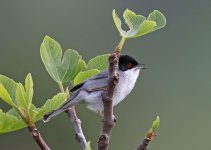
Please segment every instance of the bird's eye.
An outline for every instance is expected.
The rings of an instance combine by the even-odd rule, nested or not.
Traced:
[[[133,66],[131,63],[128,63],[127,66],[130,70]]]

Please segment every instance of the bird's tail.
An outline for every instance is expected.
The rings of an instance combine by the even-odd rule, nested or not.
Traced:
[[[63,105],[58,108],[59,109],[53,110],[53,111],[48,113],[43,116],[43,122],[47,122],[51,120],[50,119],[56,116],[65,111],[71,106],[75,103],[71,100],[73,99],[70,99],[66,101]]]
[[[66,110],[60,109],[56,109],[58,110],[55,110],[43,116],[43,122],[47,122],[50,121],[51,118],[56,116],[61,113],[65,111]]]

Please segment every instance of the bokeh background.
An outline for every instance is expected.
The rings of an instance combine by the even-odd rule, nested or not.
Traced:
[[[150,150],[161,150],[169,149],[173,150],[182,149],[188,150],[211,149],[210,138],[211,116],[211,70],[210,66],[211,62],[211,43],[210,39],[211,29],[211,0],[205,0],[120,0],[115,1],[111,0],[38,0],[34,1],[22,0],[15,1],[9,0],[0,0],[0,74],[6,75],[14,80],[23,82],[25,77],[28,72],[32,73],[35,86],[35,95],[33,100],[36,106],[41,106],[49,98],[56,94],[59,90],[58,87],[48,74],[45,69],[40,57],[39,52],[40,45],[45,35],[48,35],[59,41],[64,50],[68,48],[77,49],[86,61],[95,56],[101,54],[108,53],[113,50],[120,40],[120,36],[114,25],[111,15],[112,10],[115,8],[119,15],[127,8],[128,8],[140,14],[147,15],[156,8],[164,13],[167,19],[167,25],[164,29],[160,30],[141,38],[126,41],[123,53],[132,55],[142,62],[146,64],[148,69],[145,70],[139,79],[133,92],[128,96],[124,102],[115,107],[115,114],[119,116],[118,122],[113,130],[110,146],[110,150],[132,150],[138,145],[151,125],[156,116],[159,115],[161,119],[161,123],[158,131],[158,137],[150,145]],[[78,143],[74,139],[74,132],[70,123],[66,115],[63,114],[46,124],[40,122],[36,123],[44,138],[53,150],[65,150],[69,149],[80,150]],[[26,128],[18,131],[0,135],[0,150],[18,150],[39,149],[30,136]],[[78,106],[77,111],[83,123],[83,126],[87,139],[92,141],[92,147],[96,150],[96,143],[102,124],[98,114],[91,112],[82,106]],[[0,101],[0,108],[4,110],[8,110],[9,106]]]

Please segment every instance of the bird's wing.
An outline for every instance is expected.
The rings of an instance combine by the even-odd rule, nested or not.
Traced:
[[[85,82],[83,82],[81,83],[76,85],[69,91],[73,92],[79,89],[83,86]]]
[[[90,78],[79,84],[75,86],[70,90],[71,92],[81,89],[85,90],[89,92],[100,90],[105,90],[107,86],[108,72],[109,71],[104,71]]]

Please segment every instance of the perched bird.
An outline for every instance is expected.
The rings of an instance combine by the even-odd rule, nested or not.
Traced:
[[[85,103],[87,106],[87,108],[95,112],[103,112],[104,106],[103,108],[102,96],[103,92],[107,89],[108,83],[108,70],[104,71],[103,71],[95,76],[92,77],[77,85],[70,90],[72,92],[76,91],[76,92],[72,94],[68,100],[61,106],[57,109],[45,115],[44,114],[43,120],[44,122],[48,122],[51,118],[65,111],[70,107],[75,104],[80,103]],[[135,84],[141,70],[145,68],[145,64],[139,64],[133,57],[126,55],[121,55],[119,59],[119,68],[118,72],[119,74],[119,81],[116,86],[114,92],[112,100],[113,100],[113,106],[117,105],[120,102],[131,92],[134,87]]]

